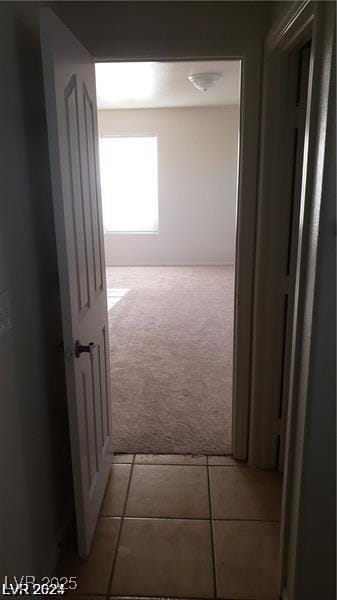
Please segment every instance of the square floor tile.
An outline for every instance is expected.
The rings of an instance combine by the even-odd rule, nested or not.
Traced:
[[[131,464],[133,461],[134,455],[132,454],[114,454],[112,457],[112,462],[115,464]]]
[[[125,516],[144,517],[205,518],[209,518],[209,501],[207,471],[207,467],[199,466],[153,465],[134,465]]]
[[[149,454],[137,454],[135,458],[135,464],[173,464],[190,465],[206,465],[207,461],[206,456],[200,455],[176,455],[178,454],[171,455]]]
[[[234,457],[228,456],[208,456],[208,465],[213,466],[219,465],[222,466],[247,466],[247,463],[238,461],[233,458]]]
[[[57,571],[58,576],[77,577],[78,587],[75,594],[107,594],[109,582],[115,552],[121,519],[115,518],[109,518],[101,517],[98,522],[90,554],[87,559],[82,559],[77,556],[77,549],[75,544],[66,548],[63,554]]]
[[[131,469],[131,465],[118,464],[111,466],[111,471],[102,505],[101,512],[101,516],[122,516],[126,497]]]
[[[124,519],[114,574],[110,593],[116,595],[127,595],[211,598],[214,592],[210,521],[163,519]]]
[[[279,473],[268,471],[261,471],[250,468],[209,466],[212,509],[212,517],[217,519],[280,520],[282,490],[282,477]]]
[[[240,521],[213,521],[215,556],[215,563],[218,597],[245,600],[251,599],[268,600],[277,599],[278,569],[279,524],[275,523]]]

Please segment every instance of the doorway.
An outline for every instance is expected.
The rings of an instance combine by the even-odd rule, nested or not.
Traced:
[[[76,358],[78,358],[81,354],[82,352],[85,353],[91,354],[92,348],[91,344],[84,346],[77,344],[75,346],[76,351],[80,352],[79,353],[78,357],[76,354]],[[60,68],[59,67],[61,61],[58,63],[55,59],[52,65],[55,70],[55,64],[56,66],[57,75],[60,75]],[[122,514],[121,512],[122,519],[127,518],[125,511],[126,506],[125,501],[122,508]],[[56,175],[58,175],[57,170],[59,166],[55,160],[53,167],[54,166],[56,173]],[[131,488],[130,489],[130,485],[128,482],[126,493],[127,491],[126,495],[127,499]],[[55,44],[55,45],[57,52],[61,53],[61,47],[57,45],[57,41]],[[125,557],[125,548],[122,544],[121,549],[121,555],[124,555]],[[77,110],[78,112],[78,105],[77,107],[75,102],[70,108],[72,108],[76,111]],[[118,542],[123,539],[122,538],[120,535],[121,534],[116,533],[116,537],[118,538]],[[134,463],[135,465],[135,459],[133,456],[131,462],[132,466],[131,468],[132,470]],[[242,564],[241,562],[241,567],[238,572],[237,575],[244,572],[242,569]],[[90,62],[89,59],[90,57],[86,55],[85,59],[88,63]],[[243,579],[238,576],[236,577],[236,581],[240,581]],[[105,594],[105,593],[108,594],[109,593],[110,585],[109,585],[106,592],[102,592]],[[82,86],[83,77],[82,76],[82,72],[81,75],[82,79],[78,80],[80,81],[80,85]],[[76,88],[77,80],[73,81],[73,83],[76,90]],[[214,510],[214,504],[213,502],[213,506],[211,502],[210,511],[212,511],[212,507]],[[51,148],[51,154],[53,155],[52,151],[53,149],[53,145],[52,143],[50,144]],[[117,530],[118,530],[117,522],[115,520],[116,527],[113,528]],[[243,475],[245,472],[242,467],[241,474]],[[53,95],[54,94],[50,93],[50,98],[53,99]],[[114,522],[110,519],[109,518],[109,523],[111,524]],[[220,557],[223,556],[224,552],[220,552]],[[257,547],[261,546],[261,544],[257,543],[256,545]],[[77,142],[76,136],[72,139]],[[252,471],[246,470],[246,472],[247,474],[251,472]],[[80,141],[80,137],[79,132],[77,132],[78,134],[79,141]],[[57,178],[58,177],[55,177],[56,183],[58,183]],[[213,547],[213,559],[214,557],[214,545]],[[61,30],[61,33],[60,38],[62,37],[63,33]],[[73,42],[75,41],[73,40],[71,41],[72,45],[74,46]],[[69,370],[69,371],[72,375],[73,373],[74,372]],[[261,595],[262,594],[257,594],[258,597],[262,596]],[[62,115],[62,110],[60,109],[61,117]],[[267,595],[263,592],[262,597],[263,596]],[[74,421],[76,426],[76,422],[73,419],[73,423],[74,425]],[[93,532],[93,528],[92,530],[88,533],[92,533]],[[48,90],[48,85],[46,85],[46,89]],[[208,478],[209,476],[209,472],[210,472],[208,468]],[[90,543],[90,534],[88,537]],[[102,565],[101,561],[96,561],[98,562]],[[234,470],[231,472],[235,474],[235,471]],[[62,61],[62,66],[63,68],[64,64]],[[57,85],[56,87],[56,91],[60,91],[57,89]],[[82,382],[83,384],[84,380],[82,377]],[[56,143],[57,142],[60,140],[56,139]],[[67,40],[69,43],[69,36]],[[46,73],[48,73],[48,71],[46,68]],[[224,564],[224,562],[222,559],[222,564]],[[242,249],[240,245],[240,252],[241,250]],[[247,386],[249,382],[247,380]],[[246,474],[245,476],[244,474],[244,478],[246,478]],[[55,111],[55,105],[54,108],[54,113]],[[240,300],[241,303],[242,299],[242,297]],[[99,503],[96,503],[96,507],[98,504]],[[121,525],[122,528],[123,524],[123,522]],[[86,550],[87,549],[84,549],[84,553]],[[59,71],[57,71],[57,67],[59,70]],[[62,233],[62,229],[60,227],[61,231]],[[60,273],[63,275],[64,275],[64,273]],[[214,534],[213,536],[213,541],[214,539]],[[248,475],[247,475],[248,478],[250,476]],[[102,486],[101,489],[100,491],[102,491]],[[79,362],[76,364],[80,364]],[[208,461],[208,465],[210,464]],[[85,500],[88,498],[84,498]],[[55,141],[55,138],[54,140],[51,141]],[[83,391],[86,391],[86,387],[85,390]],[[70,90],[69,90],[70,92],[72,91]],[[53,115],[54,114],[50,115],[53,116]],[[68,275],[67,272],[66,275]],[[226,472],[229,473],[229,471]],[[279,475],[277,474],[276,474],[277,476]],[[90,507],[89,507],[90,509],[92,508]],[[86,514],[83,515],[86,516]],[[81,51],[83,50],[82,48]],[[63,92],[63,87],[62,90]],[[55,91],[54,89],[53,92]],[[226,485],[225,488],[226,490]],[[264,498],[265,500],[265,495]],[[228,538],[227,541],[228,543]],[[275,551],[275,546],[274,549]],[[188,554],[187,552],[186,555]],[[55,166],[56,164],[56,168]]]
[[[96,63],[96,75],[105,251],[106,256],[114,451],[118,453],[189,454],[208,454],[223,455],[232,453],[234,289],[240,106],[240,61]]]

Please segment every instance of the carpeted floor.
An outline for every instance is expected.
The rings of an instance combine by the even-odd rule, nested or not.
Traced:
[[[108,267],[107,274],[109,317],[114,451],[130,453],[189,454],[227,454],[231,453],[232,355],[233,335],[234,267]]]

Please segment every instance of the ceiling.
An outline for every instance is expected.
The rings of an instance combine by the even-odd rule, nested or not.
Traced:
[[[111,63],[96,63],[96,80],[98,109],[128,109],[180,107],[218,106],[239,104],[240,96],[240,61],[230,61],[146,62]],[[214,87],[205,92],[197,90],[188,79],[189,74],[215,72],[222,75]]]

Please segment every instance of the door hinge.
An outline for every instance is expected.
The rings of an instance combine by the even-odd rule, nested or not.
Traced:
[[[64,360],[67,362],[71,361],[73,359],[74,355],[74,349],[69,347],[66,348],[65,349],[63,339],[57,346],[57,352],[65,354],[64,355]]]
[[[64,343],[62,339],[57,345],[56,348],[58,353],[63,353],[64,351]]]
[[[70,347],[66,347],[64,350],[64,358],[66,362],[70,362],[74,357],[74,349]]]

